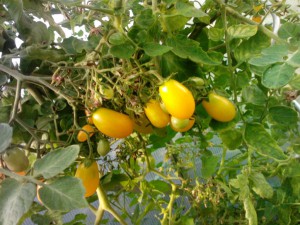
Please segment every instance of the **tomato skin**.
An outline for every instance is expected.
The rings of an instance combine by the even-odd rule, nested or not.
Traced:
[[[161,128],[165,127],[169,124],[170,118],[169,114],[165,113],[160,106],[160,103],[157,101],[153,99],[151,99],[146,105],[144,109],[146,115],[149,120],[153,126],[158,127],[156,128]]]
[[[189,119],[179,119],[175,117],[172,116],[171,119],[171,123],[174,128],[178,129],[182,129],[189,125]]]
[[[103,138],[104,139],[100,139],[97,145],[97,151],[100,156],[104,156],[107,155],[107,154],[110,150],[110,144],[108,140]]]
[[[98,167],[98,165],[96,161],[92,161],[92,162],[85,163],[85,162],[80,163],[76,171],[75,176],[81,180],[86,191],[85,193],[85,197],[88,197],[92,195],[96,192],[96,190],[99,185],[100,177]],[[86,167],[86,164],[90,164],[88,165]]]
[[[80,142],[85,142],[88,138],[87,132],[88,133],[90,138],[95,132],[95,130],[91,125],[87,124],[85,125],[81,128],[83,129],[79,131],[77,136],[77,140]]]
[[[163,101],[168,112],[173,116],[179,119],[186,119],[190,118],[193,114],[195,110],[195,101],[193,96],[191,92],[183,85],[177,81],[172,79],[167,81],[164,84],[159,87],[159,93]]]
[[[9,150],[3,154],[2,158],[6,164],[7,168],[12,171],[18,173],[16,172],[21,172],[26,170],[27,169],[29,165],[29,161],[23,150],[16,148],[13,149]]]
[[[215,93],[209,93],[208,97],[209,101],[205,100],[202,101],[202,104],[208,114],[214,119],[221,122],[228,122],[235,118],[236,114],[236,110],[235,106],[231,101],[226,98]]]
[[[130,135],[133,131],[133,123],[129,116],[115,111],[110,109],[104,108],[103,107],[98,109],[94,112],[92,116],[94,124],[100,132],[110,137],[117,138],[124,138]]]
[[[261,16],[253,16],[252,18],[252,22],[253,21],[257,23],[261,23],[262,19]]]
[[[170,125],[173,130],[177,132],[185,132],[191,129],[193,126],[195,122],[195,118],[193,117],[189,119],[189,122],[187,126],[185,127],[180,129],[175,127],[171,124]]]

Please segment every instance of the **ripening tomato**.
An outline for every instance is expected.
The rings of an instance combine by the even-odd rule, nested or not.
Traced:
[[[97,151],[100,156],[104,156],[107,155],[107,154],[110,150],[110,144],[108,140],[104,138],[100,139],[97,145]]]
[[[262,19],[262,17],[260,16],[254,16],[252,17],[252,21],[253,21],[257,23],[261,23]]]
[[[77,136],[77,140],[80,142],[85,142],[88,138],[87,132],[88,133],[90,138],[95,132],[95,130],[91,125],[87,124],[81,128],[83,129],[79,131]]]
[[[145,134],[149,134],[153,132],[153,128],[151,123],[147,118],[145,114],[142,115],[137,118],[135,118],[133,119],[134,125],[134,130],[140,133]]]
[[[153,126],[160,128],[166,127],[169,124],[170,118],[169,114],[165,113],[160,106],[160,103],[157,101],[153,99],[151,99],[146,105],[144,109],[146,115],[149,120]]]
[[[203,99],[202,104],[203,106],[209,115],[214,119],[221,122],[228,122],[232,120],[236,115],[236,110],[235,106],[231,101],[226,98],[215,93],[210,93],[208,96],[208,101]]]
[[[189,122],[187,126],[183,128],[180,129],[173,126],[172,123],[170,125],[173,130],[179,132],[185,132],[191,129],[193,126],[195,122],[195,118],[193,117],[192,116],[189,120]]]
[[[7,168],[12,171],[15,172],[20,172],[24,171],[28,168],[29,164],[29,161],[26,155],[25,156],[25,152],[17,148],[15,148],[5,152],[2,157],[2,158],[6,164]]]
[[[115,111],[110,109],[104,108],[99,108],[94,112],[92,116],[94,124],[100,132],[110,137],[117,138],[124,138],[130,135],[133,131],[133,123],[129,116]]]
[[[90,111],[86,109],[85,112],[87,119],[87,123],[93,125],[93,121],[91,116],[91,112]]]
[[[96,192],[96,190],[99,185],[100,177],[98,167],[98,165],[96,161],[93,161],[87,160],[81,163],[80,163],[76,171],[75,176],[76,177],[80,179],[81,179],[82,182],[86,192],[85,193],[85,197],[88,197],[92,195]]]
[[[171,119],[171,124],[174,128],[178,129],[182,129],[186,127],[186,125],[187,127],[189,123],[189,119],[179,119],[175,117],[172,116]]]
[[[190,118],[193,114],[195,110],[195,101],[193,96],[191,92],[183,85],[177,81],[172,79],[167,81],[164,84],[159,87],[159,93],[163,101],[168,112],[173,116],[180,119],[186,119]]]

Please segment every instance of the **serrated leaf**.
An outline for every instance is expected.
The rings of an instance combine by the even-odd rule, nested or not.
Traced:
[[[273,194],[273,189],[269,183],[267,181],[262,173],[252,172],[249,177],[249,178],[252,182],[252,187],[253,191],[257,194],[262,198],[268,198],[266,199],[272,198]]]
[[[244,203],[245,216],[249,223],[247,224],[252,225],[257,225],[258,223],[257,218],[257,214],[252,201],[250,197],[249,197],[245,199],[244,199],[243,203]]]
[[[256,105],[260,106],[264,106],[266,103],[267,97],[263,91],[256,85],[250,85],[250,86],[243,88],[242,92],[242,96],[245,102],[247,102]]]
[[[288,46],[286,45],[272,45],[272,46],[266,49],[262,50],[261,55],[257,57],[249,59],[249,63],[256,66],[267,66],[273,64],[277,62],[284,62],[284,57],[288,55]]]
[[[0,123],[0,153],[4,152],[6,149],[10,144],[12,139],[13,131],[12,127],[8,126],[10,125],[5,123]]]
[[[261,124],[257,123],[251,123],[253,124],[247,123],[246,126],[244,134],[244,138],[248,146],[254,148],[258,154],[277,160],[283,160],[287,158],[287,157],[277,143]]]
[[[21,217],[29,210],[36,195],[36,186],[31,183],[21,183],[14,179],[6,178],[0,185],[0,225],[4,225],[17,224]]]
[[[229,27],[227,31],[229,36],[232,38],[248,38],[253,36],[257,33],[258,27],[259,26],[253,25],[240,24],[238,25],[234,25]]]
[[[262,77],[262,84],[266,87],[270,89],[276,89],[281,87],[289,83],[292,78],[293,78],[294,74],[295,68],[285,63],[283,64],[277,64],[271,67],[266,70]]]
[[[203,155],[201,158],[202,164],[201,173],[203,178],[208,178],[212,176],[215,172],[218,164],[219,158],[219,157],[214,155],[206,156],[208,155]]]
[[[65,212],[74,209],[87,207],[87,203],[84,197],[85,190],[80,180],[76,178],[72,177],[65,176],[54,180],[51,184],[46,184],[39,189],[39,195],[42,202],[46,207],[52,210],[61,211]]]
[[[195,41],[187,38],[186,36],[182,35],[175,35],[177,36],[168,39],[167,41],[167,45],[171,47],[173,47],[172,52],[182,58],[188,58],[193,61],[197,63],[201,63],[211,65],[218,65],[222,62],[218,62],[209,57],[207,53],[203,51],[198,42]]]
[[[282,124],[287,126],[291,125],[289,126],[297,125],[298,117],[298,113],[293,109],[287,106],[274,106],[269,109],[269,113],[268,115],[270,116],[271,120],[277,123]]]
[[[118,58],[125,59],[129,59],[132,55],[134,53],[135,49],[130,43],[123,43],[125,44],[115,45],[110,48],[110,53],[114,56]]]
[[[78,156],[80,149],[78,145],[72,145],[62,149],[58,149],[50,152],[40,159],[35,162],[33,167],[34,169],[34,176],[38,176],[41,175],[46,179],[48,179],[55,176],[59,173],[61,172],[72,164]]]
[[[168,46],[157,44],[159,43],[148,43],[150,42],[143,44],[143,48],[146,54],[152,57],[153,57],[157,56],[162,55],[167,52],[171,50],[173,48]]]
[[[222,131],[219,135],[224,145],[230,150],[234,150],[238,148],[241,144],[243,140],[242,135],[242,134],[239,130],[231,129],[232,130],[227,130],[223,132]]]

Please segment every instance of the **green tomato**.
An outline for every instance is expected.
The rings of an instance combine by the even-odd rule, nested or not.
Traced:
[[[191,120],[187,119],[179,119],[175,117],[172,116],[171,119],[171,123],[172,127],[176,128],[174,129],[179,129],[179,130],[184,128],[188,126],[189,125],[189,121]]]
[[[8,168],[10,170],[14,172],[21,172],[27,169],[29,165],[29,161],[27,157],[23,151],[17,148],[15,148],[5,152],[2,157]]]
[[[107,155],[107,154],[110,150],[110,144],[108,140],[106,139],[100,139],[100,140],[97,145],[97,151],[100,156],[104,156]]]

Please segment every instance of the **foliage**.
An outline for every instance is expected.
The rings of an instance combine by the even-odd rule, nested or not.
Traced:
[[[88,207],[95,216],[95,224],[110,223],[102,218],[104,213],[109,213],[122,224],[143,224],[152,212],[159,224],[299,224],[300,212],[299,115],[291,103],[299,94],[300,80],[296,70],[300,64],[299,41],[300,26],[298,14],[291,10],[285,2],[269,1],[208,0],[199,2],[180,0],[145,1],[131,0],[88,1],[70,0],[0,0],[0,48],[2,53],[0,67],[0,170],[1,174],[0,193],[0,224],[21,224],[27,217],[38,224],[62,224],[64,215],[71,210]],[[190,90],[196,102],[196,108],[189,124],[194,127],[188,131],[180,133],[168,126],[161,128],[153,127],[145,116],[144,108],[151,98],[160,102],[159,87],[169,79],[177,80]],[[233,121],[219,122],[210,117],[201,103],[213,91],[234,103],[237,113]],[[86,198],[82,181],[74,176],[78,163],[95,160],[99,163],[100,182],[96,194]],[[21,175],[8,169],[2,156],[15,147],[25,150],[30,162],[29,168]],[[109,109],[105,115],[105,129],[100,122],[88,125],[103,131],[90,134],[81,128],[92,122],[91,115],[102,106]],[[109,140],[111,150],[108,154],[98,155],[97,144],[101,139]],[[110,126],[117,134],[120,129],[129,129],[131,134],[108,137]],[[79,213],[70,224],[85,224],[86,217]],[[64,20],[58,24],[54,19],[55,14],[63,16]],[[178,110],[186,110],[175,99],[171,104],[177,104]],[[72,36],[66,38],[64,29],[72,30]],[[81,143],[77,139],[78,131],[85,137]],[[97,209],[91,203],[97,200],[101,203]],[[163,151],[164,157],[152,157]],[[17,48],[16,38],[23,41]],[[125,205],[124,200],[125,196],[131,204]],[[125,118],[129,125],[122,127]],[[19,63],[15,64],[12,59],[18,59]],[[280,18],[281,27],[276,19]]]

